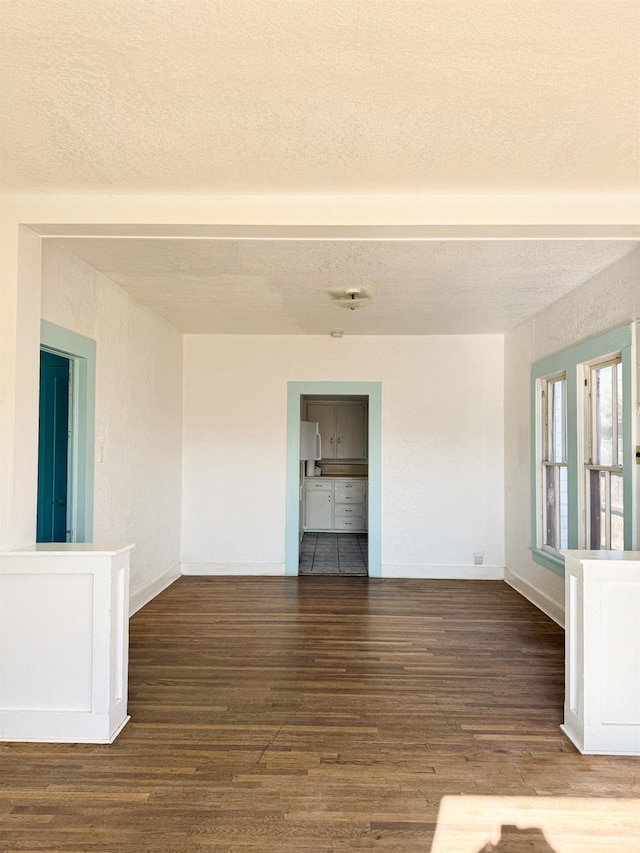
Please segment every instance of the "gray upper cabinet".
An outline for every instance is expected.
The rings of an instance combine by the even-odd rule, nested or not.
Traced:
[[[322,442],[322,460],[332,460],[367,461],[367,404],[362,402],[308,402],[306,408],[306,420],[318,423]]]

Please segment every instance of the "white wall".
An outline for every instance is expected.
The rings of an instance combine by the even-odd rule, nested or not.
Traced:
[[[428,575],[436,567],[466,567],[471,575],[486,573],[486,568],[472,569],[474,551],[484,552],[486,566],[497,568],[500,577],[504,563],[503,492],[503,336],[401,337],[348,336],[338,340],[325,336],[186,336],[184,352],[184,417],[183,558],[184,562],[213,564],[213,569],[284,571],[285,549],[286,440],[287,381],[382,381],[382,574]]]
[[[182,334],[144,306],[139,305],[118,286],[54,242],[44,240],[42,258],[42,318],[97,341],[96,390],[96,447],[94,524],[94,542],[135,544],[131,562],[131,596],[144,596],[143,590],[156,586],[167,572],[177,573],[180,549],[180,531],[182,428]]]
[[[564,612],[564,578],[532,561],[529,549],[531,542],[531,485],[530,462],[531,428],[530,397],[530,369],[532,364],[542,358],[640,318],[640,248],[606,269],[505,336],[505,473],[506,579],[561,623]]]
[[[37,488],[40,310],[41,239],[29,229],[21,225],[16,230],[16,246],[7,246],[6,235],[0,226],[0,376],[0,549],[17,548],[31,544],[35,540]]]
[[[637,238],[638,194],[501,194],[474,193],[359,196],[214,196],[124,195],[113,192],[101,195],[55,194],[0,195],[0,548],[7,549],[29,544],[35,536],[36,466],[22,464],[37,455],[38,365],[40,278],[27,270],[39,256],[39,239],[33,233],[27,255],[19,256],[18,235],[32,228],[39,234],[189,237],[210,236],[262,238],[266,235],[296,238],[317,236],[321,232],[324,238],[390,237],[457,238],[528,238]]]

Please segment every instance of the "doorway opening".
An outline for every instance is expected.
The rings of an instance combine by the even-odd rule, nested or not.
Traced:
[[[68,516],[69,448],[69,415],[71,364],[69,358],[41,348],[40,362],[38,465],[36,542],[67,542],[71,530]]]
[[[302,395],[301,400],[300,541],[298,574],[306,575],[366,576],[368,560],[367,520],[368,448],[368,395]],[[305,449],[304,432],[315,433],[315,440]]]
[[[381,391],[381,384],[374,382],[289,382],[288,407],[287,508],[286,572],[293,575],[380,576]],[[313,439],[312,433],[317,434],[315,440],[305,441],[306,433]]]
[[[91,542],[93,534],[93,508],[96,346],[95,341],[45,321],[41,322],[39,431],[36,542]]]

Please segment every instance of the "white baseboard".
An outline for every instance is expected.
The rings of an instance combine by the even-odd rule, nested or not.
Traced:
[[[167,588],[181,576],[180,564],[176,564],[161,576],[155,579],[141,589],[130,595],[129,608],[129,616],[132,616],[145,605]]]
[[[187,561],[180,564],[181,574],[189,576],[285,576],[285,563],[271,563],[197,562]]]
[[[564,604],[553,599],[549,596],[509,569],[505,568],[504,578],[505,582],[513,588],[534,605],[548,616],[561,627],[565,628],[565,621]]]
[[[113,742],[131,717],[123,713],[114,722],[107,713],[101,713],[81,711],[36,711],[20,709],[1,709],[0,714],[0,741],[16,742],[63,743],[90,743],[109,744]]]
[[[382,564],[382,578],[449,579],[502,580],[504,576],[504,568],[500,566],[453,565],[403,564]]]

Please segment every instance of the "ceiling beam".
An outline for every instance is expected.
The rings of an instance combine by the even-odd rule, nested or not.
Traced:
[[[30,195],[2,197],[5,221],[25,224],[43,236],[90,236],[281,239],[518,239],[535,238],[640,239],[640,194],[612,195],[522,195],[433,195],[413,196],[224,196]]]

